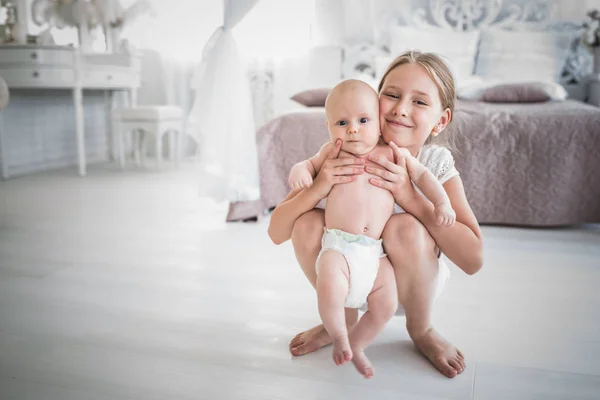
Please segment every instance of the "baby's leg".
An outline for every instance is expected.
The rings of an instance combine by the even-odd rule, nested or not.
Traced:
[[[336,364],[340,365],[352,359],[352,354],[348,337],[348,331],[346,326],[344,306],[349,287],[349,270],[347,262],[344,256],[339,252],[332,250],[326,250],[319,258],[316,266],[317,272],[317,282],[316,286],[319,312],[326,330],[332,339],[333,343],[333,359]]]
[[[356,327],[350,334],[350,343],[353,354],[352,361],[359,372],[367,378],[370,378],[374,373],[372,365],[364,353],[364,350],[383,329],[385,325],[392,317],[398,308],[397,291],[393,269],[387,257],[380,258],[380,267],[372,290],[367,299],[368,310],[359,321]]]
[[[320,209],[314,209],[300,216],[294,225],[292,233],[292,242],[297,259],[304,273],[312,286],[316,289],[316,261],[321,248],[321,239],[323,235],[323,229],[325,225],[324,210]],[[322,347],[331,344],[332,340],[323,325],[321,324],[305,331],[298,333],[290,342],[289,348],[291,353],[295,356],[299,356],[316,351]],[[358,319],[358,310],[346,308],[345,313],[346,322],[349,332],[354,327]]]

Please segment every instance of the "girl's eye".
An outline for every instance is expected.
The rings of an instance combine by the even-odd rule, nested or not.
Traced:
[[[364,124],[368,122],[368,118],[364,117],[359,120],[361,124]]]
[[[415,102],[420,105],[427,105],[426,103],[420,100],[416,100]]]
[[[343,121],[338,121],[337,125],[341,126],[345,126],[347,123],[348,122],[341,120]]]

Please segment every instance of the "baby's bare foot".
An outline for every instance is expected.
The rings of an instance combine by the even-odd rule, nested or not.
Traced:
[[[307,354],[316,351],[322,347],[332,343],[332,340],[322,324],[298,334],[294,337],[290,343],[289,348],[292,355],[299,356]]]
[[[374,373],[374,370],[369,360],[364,353],[364,351],[358,351],[354,350],[352,361],[357,370],[366,378],[368,379],[372,377]]]
[[[414,340],[415,344],[418,348],[432,363],[441,373],[450,378],[452,378],[464,371],[465,367],[465,363],[463,354],[457,348],[447,341],[436,331],[432,328],[419,337]]]
[[[341,365],[348,361],[349,361],[353,358],[352,351],[350,347],[348,336],[345,336],[338,339],[333,340],[333,354],[332,352],[333,359],[336,365]]]

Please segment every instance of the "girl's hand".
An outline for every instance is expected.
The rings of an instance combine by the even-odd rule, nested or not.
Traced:
[[[314,180],[313,184],[309,189],[319,196],[320,199],[326,198],[334,185],[348,183],[356,180],[357,176],[364,173],[364,160],[359,158],[346,157],[338,158],[342,143],[341,139],[338,139],[335,144]]]
[[[367,166],[366,171],[380,178],[370,178],[369,182],[374,185],[385,189],[391,192],[397,204],[403,208],[417,196],[417,192],[412,184],[406,165],[406,158],[413,156],[404,148],[399,148],[395,143],[391,142],[389,144],[392,150],[394,157],[394,163],[381,156],[377,157],[369,156],[370,160],[382,166],[384,169],[379,168],[372,166]]]

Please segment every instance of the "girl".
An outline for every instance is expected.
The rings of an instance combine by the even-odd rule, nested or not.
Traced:
[[[270,220],[269,235],[275,244],[279,244],[291,238],[297,258],[304,273],[314,287],[316,282],[315,262],[320,251],[324,220],[323,210],[313,208],[326,197],[333,186],[355,180],[357,175],[364,172],[374,175],[368,180],[371,184],[389,190],[398,206],[397,213],[390,218],[383,232],[383,246],[394,269],[400,311],[405,313],[408,333],[419,350],[447,377],[454,377],[465,369],[464,357],[460,351],[440,335],[431,325],[432,303],[442,290],[447,276],[447,267],[439,257],[442,252],[467,274],[475,274],[482,266],[482,235],[475,217],[467,201],[462,183],[448,149],[430,144],[431,138],[437,136],[451,121],[455,98],[454,81],[448,68],[438,56],[429,53],[407,52],[395,59],[388,68],[379,85],[380,105],[379,113],[382,137],[393,148],[395,163],[379,157],[371,159],[383,168],[365,167],[360,159],[337,158],[342,143],[337,143],[310,188],[292,191],[274,211]],[[456,223],[450,227],[441,227],[436,224],[433,204],[416,191],[406,172],[418,161],[427,166],[441,182],[456,213]],[[290,343],[290,351],[297,356],[312,352],[332,342],[322,324],[296,336]],[[346,309],[346,320],[350,330],[358,318],[356,309]]]

